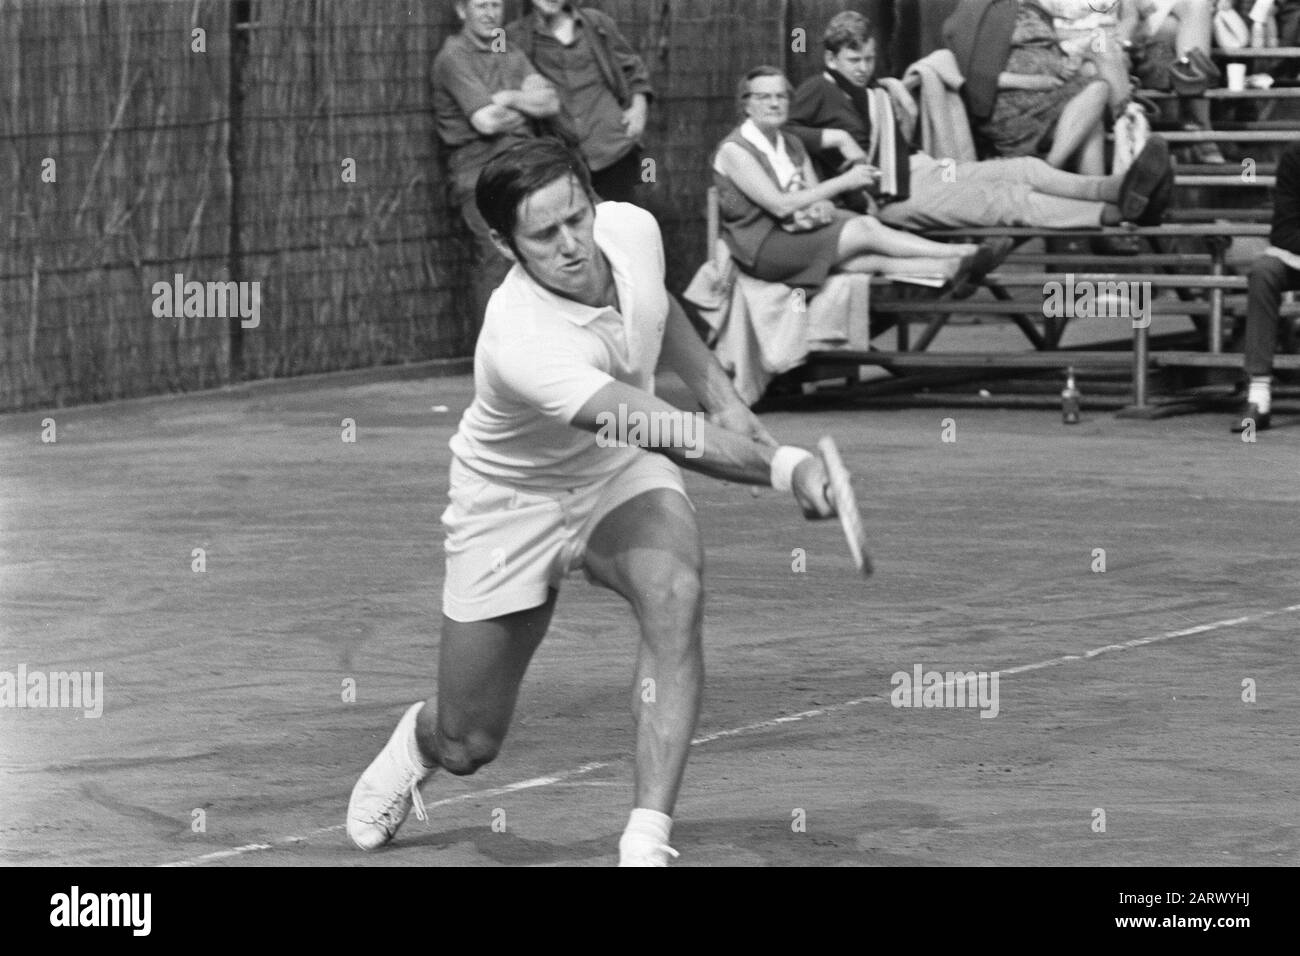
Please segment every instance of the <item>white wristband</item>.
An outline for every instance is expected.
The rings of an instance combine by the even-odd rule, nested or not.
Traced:
[[[813,457],[812,453],[804,449],[792,446],[781,446],[776,451],[772,459],[770,467],[770,479],[772,487],[779,491],[788,492],[792,490],[793,484],[793,474],[797,466],[804,461]]]

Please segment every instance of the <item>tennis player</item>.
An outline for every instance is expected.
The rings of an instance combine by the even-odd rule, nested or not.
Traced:
[[[695,512],[684,491],[679,465],[720,479],[792,491],[806,518],[834,517],[824,463],[807,450],[778,445],[744,404],[666,286],[662,237],[654,217],[636,205],[595,201],[585,164],[556,141],[540,140],[515,146],[489,162],[477,182],[476,201],[497,246],[515,265],[490,300],[475,356],[475,397],[451,441],[450,504],[444,513],[446,566],[437,695],[406,710],[390,740],[356,783],[348,808],[347,831],[354,844],[369,851],[390,841],[411,810],[426,820],[419,787],[436,768],[466,776],[495,758],[508,729],[523,674],[549,626],[562,578],[576,568],[628,600],[641,628],[631,703],[637,730],[634,807],[619,844],[620,865],[667,866],[673,812],[698,715],[704,675],[702,648],[702,547]],[[711,418],[687,423],[684,412],[655,397],[653,375],[661,359],[690,389]]]

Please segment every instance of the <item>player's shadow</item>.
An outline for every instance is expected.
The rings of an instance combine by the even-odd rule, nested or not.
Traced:
[[[777,815],[681,820],[674,825],[673,843],[683,852],[680,865],[747,866],[873,866],[935,864],[929,844],[961,826],[940,816],[932,805],[900,801],[877,801],[860,809],[813,810],[804,829],[793,829],[790,819]],[[426,852],[431,849],[457,857],[457,865],[472,865],[476,857],[503,866],[613,866],[620,833],[611,831],[577,841],[561,842],[524,838],[510,831],[495,832],[485,825],[411,835],[404,831],[397,844],[384,852]]]
[[[486,826],[474,826],[428,833],[409,838],[404,831],[394,849],[431,849],[450,852],[462,847],[466,848],[466,854],[474,853],[503,866],[576,865],[608,866],[615,862],[619,832],[610,832],[576,842],[560,843],[522,837],[508,829],[499,833]]]

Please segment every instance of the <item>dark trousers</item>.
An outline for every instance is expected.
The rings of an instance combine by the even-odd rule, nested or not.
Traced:
[[[500,253],[490,239],[490,229],[478,210],[475,200],[473,196],[461,203],[461,214],[475,241],[475,256],[473,285],[475,316],[479,327],[481,328],[489,298],[504,279],[513,264]]]
[[[1257,260],[1250,270],[1248,284],[1249,290],[1244,349],[1244,371],[1251,376],[1271,376],[1273,369],[1273,360],[1279,344],[1288,351],[1294,350],[1294,321],[1290,318],[1283,319],[1280,315],[1282,292],[1300,290],[1300,271],[1291,268],[1274,256],[1264,255]]]
[[[601,200],[624,202],[643,205],[639,198],[641,182],[643,152],[639,147],[633,149],[630,153],[609,167],[591,174],[593,189]]]

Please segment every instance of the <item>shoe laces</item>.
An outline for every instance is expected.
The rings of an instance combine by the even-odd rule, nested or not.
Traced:
[[[409,797],[417,819],[427,823],[428,817],[419,788],[425,775],[413,770],[407,772],[407,779],[391,800],[382,806],[372,819],[372,822],[382,824],[391,829],[399,824],[399,809],[404,798]]]
[[[413,783],[410,790],[412,800],[413,810],[418,820],[422,822],[427,822],[428,818],[420,790],[420,780],[418,777]]]

